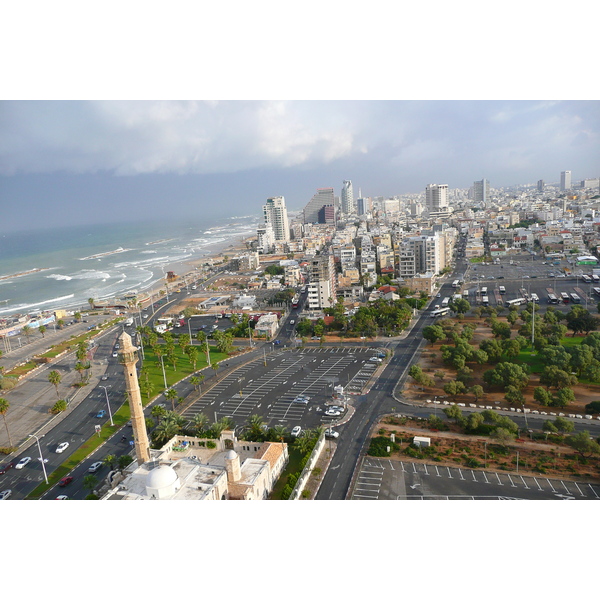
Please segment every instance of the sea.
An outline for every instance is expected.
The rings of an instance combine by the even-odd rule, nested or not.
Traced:
[[[242,216],[192,222],[144,222],[74,226],[24,232],[5,233],[0,236],[0,318],[55,310],[89,308],[88,297],[98,301],[116,299],[129,292],[143,292],[165,277],[166,271],[173,271],[178,275],[194,270],[189,263],[220,252],[255,234],[258,220],[255,216]]]

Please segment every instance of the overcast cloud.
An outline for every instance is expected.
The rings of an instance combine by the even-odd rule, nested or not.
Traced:
[[[338,194],[343,179],[350,179],[366,195],[390,195],[422,191],[427,183],[447,183],[452,187],[466,187],[485,176],[494,188],[539,180],[558,181],[561,170],[571,169],[574,180],[599,176],[600,138],[600,103],[593,101],[241,101],[208,102],[94,101],[5,101],[0,103],[0,199],[11,223],[18,207],[68,208],[102,199],[108,211],[117,207],[129,217],[142,207],[159,208],[168,195],[171,206],[194,211],[209,210],[218,202],[220,210],[232,214],[258,212],[267,195],[284,195],[291,207],[301,208],[318,187],[333,186]]]

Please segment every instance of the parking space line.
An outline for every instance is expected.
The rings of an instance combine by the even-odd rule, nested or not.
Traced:
[[[509,476],[511,475],[507,473],[507,476],[510,482],[512,487],[517,487],[512,480],[513,479]]]
[[[561,480],[561,483],[567,492],[567,493],[571,494],[573,493],[569,490],[564,482],[564,481]]]
[[[495,473],[497,478],[498,482],[499,485],[503,485],[501,481],[500,480],[498,473]]]
[[[550,486],[553,492],[556,493],[556,491],[552,485],[549,479],[547,477],[546,480]]]
[[[591,484],[588,484],[590,488],[596,497],[596,498],[600,497],[596,493],[594,489]]]
[[[452,477],[449,467],[447,467],[448,472],[449,476],[449,478],[453,478]]]
[[[441,473],[440,475],[437,465],[435,467],[437,474],[438,477],[441,477]]]
[[[482,472],[483,475],[485,480],[486,481],[484,482],[489,484],[490,482],[487,478],[485,472]]]
[[[461,469],[459,467],[458,471],[460,475],[461,480],[464,480],[464,477],[463,477]]]
[[[535,477],[533,478],[536,483],[537,484],[540,491],[544,491],[543,490],[540,484]]]
[[[576,482],[572,482],[575,486],[579,492],[581,496],[585,496],[585,495],[579,487]]]
[[[475,476],[475,474],[473,470],[471,470],[472,475],[473,477],[473,481],[477,482],[477,480]]]
[[[520,476],[523,483],[525,487],[525,489],[529,489],[529,487],[528,487],[526,482],[525,481],[522,476]]]
[[[425,472],[426,475],[429,475],[427,468],[427,466],[428,465],[424,464]]]

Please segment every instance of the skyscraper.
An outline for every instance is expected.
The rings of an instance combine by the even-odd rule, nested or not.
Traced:
[[[353,193],[353,188],[351,180],[345,180],[342,187],[341,194],[341,210],[344,215],[356,214],[356,204],[354,200]]]
[[[304,209],[304,223],[319,223],[319,211],[325,206],[334,206],[334,192],[333,188],[320,188],[310,201],[309,201]]]
[[[537,191],[539,192],[543,192],[544,190],[545,184],[544,180],[540,179],[542,180],[538,180],[537,185]]]
[[[565,191],[571,189],[571,171],[562,171],[561,174],[560,189],[561,191]]]
[[[489,201],[489,182],[485,179],[473,182],[474,197],[474,201],[484,204]]]
[[[290,236],[287,209],[285,205],[285,201],[283,196],[268,198],[266,203],[263,207],[264,219],[265,223],[271,224],[273,231],[275,241],[281,241],[286,242],[290,240]]]
[[[444,213],[448,212],[449,205],[448,202],[448,184],[428,184],[426,187],[426,207],[430,214],[440,213]]]

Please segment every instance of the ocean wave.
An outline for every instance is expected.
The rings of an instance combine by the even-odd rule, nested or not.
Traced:
[[[71,275],[72,279],[81,280],[95,279],[99,279],[104,281],[112,276],[110,274],[103,271],[91,270],[82,270],[81,272],[75,273]]]
[[[158,252],[155,250],[145,250],[140,252],[142,254],[155,254]]]
[[[63,296],[51,299],[29,304],[24,304],[16,305],[6,309],[0,310],[0,313],[18,313],[30,308],[53,303],[59,303],[74,297],[74,293],[69,295]]]
[[[86,260],[97,259],[114,254],[126,252],[133,250],[130,248],[124,248],[120,247],[114,250],[101,253],[94,254],[86,257],[79,258],[79,260]]]
[[[51,275],[46,275],[45,278],[51,278],[57,280],[62,280],[69,281],[73,278],[71,276],[58,274],[49,274]]]

